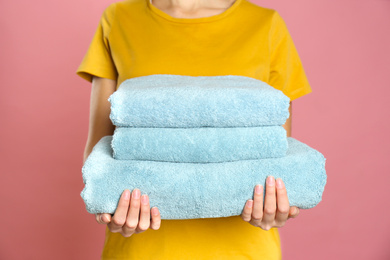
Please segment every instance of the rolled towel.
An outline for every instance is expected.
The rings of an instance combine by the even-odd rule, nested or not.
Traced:
[[[223,128],[204,127],[200,128],[137,128],[133,127],[129,128],[121,127],[116,128],[112,139],[113,157],[120,160],[144,160],[174,162],[190,162],[197,163],[220,162],[254,159],[282,157],[286,155],[287,149],[287,143],[286,130],[281,126],[267,126],[265,127],[245,127]]]
[[[89,213],[113,213],[116,209],[121,193],[126,189],[139,188],[142,193],[148,194],[151,208],[155,206],[159,208],[162,219],[182,219],[222,217],[240,215],[247,199],[253,198],[253,191],[256,184],[264,184],[267,176],[271,175],[284,181],[287,191],[290,204],[302,208],[310,208],[315,206],[320,202],[326,181],[325,166],[325,159],[322,154],[297,140],[289,137],[288,142],[289,148],[285,157],[269,159],[247,160],[219,163],[179,163],[150,161],[118,160],[113,159],[111,146],[112,136],[104,136],[95,146],[84,164],[82,169],[85,186],[81,194]]]
[[[109,98],[111,105],[111,111],[110,118],[115,126],[140,127],[180,127],[184,128],[203,127],[241,127],[275,125],[283,125],[289,116],[289,98],[280,91],[259,80],[250,77],[229,75],[225,76],[189,76],[162,74],[155,74],[125,80]]]

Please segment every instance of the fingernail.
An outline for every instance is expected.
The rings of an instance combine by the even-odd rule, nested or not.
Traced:
[[[132,194],[134,199],[139,199],[140,197],[140,190],[136,189],[134,191],[133,189],[133,194]]]
[[[273,176],[269,176],[267,179],[267,181],[266,181],[269,186],[274,186],[275,184],[275,180]]]
[[[125,190],[123,196],[125,200],[129,200],[130,198],[130,191],[129,190]]]
[[[255,188],[255,193],[257,194],[261,194],[263,188],[262,185],[256,185]]]
[[[252,208],[253,204],[253,200],[248,200],[247,202],[247,206],[248,208]]]
[[[277,180],[276,178],[276,187],[279,188],[284,188],[284,186],[282,181],[279,177]]]
[[[157,216],[159,212],[157,208],[155,207],[154,207],[150,210],[152,211],[152,215]]]
[[[104,223],[109,222],[108,217],[103,215],[102,214],[101,219]]]
[[[297,209],[295,208],[293,208],[290,213],[289,216],[290,217],[294,217],[295,215],[296,213],[297,215]]]
[[[142,194],[141,199],[142,204],[147,205],[148,203],[148,196],[147,195],[143,195]]]

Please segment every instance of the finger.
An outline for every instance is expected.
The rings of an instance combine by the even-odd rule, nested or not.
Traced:
[[[292,207],[290,207],[289,216],[289,218],[294,218],[298,216],[299,214],[299,208],[294,206]]]
[[[275,185],[275,181],[274,177],[270,176],[269,176],[266,181],[265,198],[263,214],[263,218],[262,221],[264,225],[263,226],[265,230],[269,230],[274,222],[275,218],[276,206],[276,198]]]
[[[102,220],[101,219],[101,215],[103,214],[95,214],[95,219],[99,224],[103,224]]]
[[[279,177],[276,181],[276,191],[277,207],[275,220],[277,225],[280,226],[278,227],[283,226],[288,218],[290,207],[288,198],[287,193],[285,186],[283,182]]]
[[[111,219],[111,215],[110,214],[102,213],[98,213],[100,214],[96,214],[96,219],[99,224],[106,224],[110,223]]]
[[[124,228],[124,231],[128,233],[134,233],[138,225],[140,209],[140,199],[141,193],[139,189],[134,189],[132,192],[131,196],[130,207]]]
[[[107,224],[111,222],[111,214],[105,214],[107,213],[103,214],[101,218],[104,223]]]
[[[149,199],[147,195],[142,195],[141,198],[141,206],[139,222],[136,230],[138,234],[139,233],[146,231],[149,228],[150,224],[150,210]]]
[[[253,200],[248,200],[245,205],[243,210],[241,216],[242,219],[247,222],[251,221],[251,218],[253,206]]]
[[[160,228],[161,222],[161,218],[160,213],[157,207],[153,207],[151,210],[151,216],[152,220],[151,221],[150,228],[154,230],[158,230]]]
[[[129,190],[125,190],[122,194],[118,204],[118,206],[112,218],[112,220],[108,225],[109,229],[113,232],[117,232],[120,231],[125,223],[128,210],[130,198],[130,192]]]
[[[263,217],[263,186],[261,185],[256,185],[254,193],[254,199],[252,215],[252,220],[257,222],[261,222]]]

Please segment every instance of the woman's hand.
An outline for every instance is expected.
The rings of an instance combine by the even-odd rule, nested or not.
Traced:
[[[274,227],[283,227],[288,218],[295,218],[299,213],[299,209],[296,207],[290,207],[285,186],[282,180],[277,178],[276,183],[274,177],[269,176],[266,181],[266,186],[265,203],[263,203],[263,189],[262,185],[258,185],[255,187],[254,198],[253,200],[248,200],[245,205],[241,217],[244,221],[248,222],[252,225],[261,228],[265,230],[269,230]]]
[[[119,201],[118,206],[113,216],[105,213],[101,214],[95,214],[96,220],[99,224],[106,224],[111,232],[116,233],[121,233],[125,237],[129,237],[135,233],[140,233],[145,231],[150,228],[154,230],[159,229],[161,222],[160,214],[156,207],[150,209],[149,200],[148,195],[141,195],[140,189],[134,189],[132,193],[127,189],[123,192]]]

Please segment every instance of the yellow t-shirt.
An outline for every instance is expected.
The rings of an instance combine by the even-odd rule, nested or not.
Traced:
[[[292,100],[312,92],[293,42],[283,20],[276,11],[258,6],[246,0],[237,0],[224,12],[214,16],[199,18],[175,18],[158,9],[147,0],[127,0],[109,5],[104,11],[97,29],[88,50],[77,71],[78,75],[91,82],[92,75],[117,80],[117,88],[125,79],[154,74],[170,74],[196,76],[236,75],[247,76],[261,80],[282,91]],[[266,231],[248,224],[237,216],[224,218],[185,220],[163,220],[159,231],[151,230],[125,238],[120,234],[112,233],[107,229],[102,259],[281,259],[279,234],[276,228]]]

